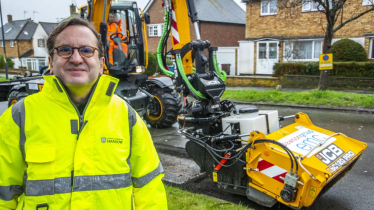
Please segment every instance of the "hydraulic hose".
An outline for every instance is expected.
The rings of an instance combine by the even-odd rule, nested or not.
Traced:
[[[162,57],[163,44],[165,37],[165,35],[167,32],[169,24],[169,18],[170,16],[168,11],[165,11],[165,19],[163,31],[160,41],[158,45],[157,52],[157,58],[158,64],[163,73],[170,77],[173,77],[174,75],[174,73],[166,69],[165,68],[163,64]]]
[[[188,138],[196,143],[201,146],[205,148],[215,161],[215,162],[223,167],[229,167],[235,164],[246,151],[252,144],[247,144],[244,148],[243,146],[242,150],[235,155],[228,158],[223,157],[215,152],[213,148],[208,145],[207,144],[207,143],[197,138],[190,134],[184,133],[183,134]],[[298,170],[298,163],[292,151],[288,150],[290,149],[281,144],[276,141],[268,139],[259,139],[254,142],[254,144],[259,143],[272,143],[278,145],[283,149],[285,150],[289,157],[291,162],[291,165],[290,172],[293,173],[293,167],[294,161],[296,166],[295,174],[297,174]],[[235,159],[235,161],[229,165],[225,165],[221,164],[217,157],[220,159],[231,160]],[[225,152],[229,151],[229,149],[228,148]]]
[[[289,157],[291,161],[291,173],[293,173],[293,161],[295,162],[296,168],[295,174],[297,174],[298,170],[298,163],[295,156],[291,150],[287,147],[280,143],[276,141],[268,139],[259,139],[254,142],[254,144],[259,143],[271,143],[275,144],[279,146],[286,151],[289,156]]]
[[[202,99],[206,99],[206,97],[201,93],[195,89],[189,81],[184,71],[183,65],[180,54],[177,54],[176,59],[177,68],[180,74],[187,85],[189,89],[190,90],[194,93],[193,94],[197,96]]]
[[[217,55],[213,55],[213,61],[215,72],[220,76],[221,80],[225,81],[227,77],[227,76],[226,72],[219,69],[217,59]]]

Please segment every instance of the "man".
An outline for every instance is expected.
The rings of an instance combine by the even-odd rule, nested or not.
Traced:
[[[119,31],[122,32],[122,19],[121,21],[120,14],[119,13],[115,13],[114,19],[114,23],[116,23],[119,28]]]
[[[118,16],[117,18],[114,13],[109,13],[107,27],[107,38],[109,42],[109,51],[108,49],[109,62],[113,65],[115,61],[114,60],[114,51],[119,49],[118,47],[110,37],[111,36],[116,33],[118,33],[118,34],[113,36],[115,37],[117,36],[121,38],[121,39],[125,36],[118,35],[123,33],[120,25],[121,23],[121,21]],[[121,47],[122,51],[125,55],[125,57],[127,57],[128,51],[127,45],[126,44],[121,42]]]
[[[31,95],[20,101],[4,112],[0,119],[0,209],[45,210],[62,209],[109,209],[167,209],[165,190],[161,180],[163,176],[163,170],[149,133],[141,118],[124,100],[113,94],[119,80],[106,75],[101,75],[104,66],[103,47],[99,36],[91,24],[79,18],[74,18],[60,24],[51,34],[46,42],[50,55],[51,74],[44,76],[45,82],[43,89],[40,93]]]

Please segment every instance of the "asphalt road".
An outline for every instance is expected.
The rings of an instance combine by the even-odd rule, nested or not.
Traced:
[[[313,123],[318,126],[337,132],[341,132],[351,137],[368,143],[368,147],[352,169],[328,191],[319,197],[312,206],[305,209],[316,210],[334,210],[357,209],[374,209],[373,188],[374,190],[374,169],[373,165],[374,159],[374,118],[373,114],[346,112],[325,111],[308,109],[297,109],[278,107],[265,107],[263,106],[259,109],[277,109],[281,115],[287,116],[296,113],[300,111],[308,114]],[[202,193],[235,203],[239,203],[250,208],[256,209],[290,209],[282,204],[277,204],[271,208],[265,208],[249,200],[245,197],[232,194],[220,191],[216,188],[215,184],[203,174],[199,173],[199,168],[188,156],[183,148],[187,140],[178,133],[178,126],[176,123],[173,127],[165,129],[150,129],[154,141],[165,169],[165,181],[172,184],[177,185],[192,192]],[[8,102],[0,102],[0,115],[6,108]],[[284,126],[293,121],[287,120],[280,125]]]

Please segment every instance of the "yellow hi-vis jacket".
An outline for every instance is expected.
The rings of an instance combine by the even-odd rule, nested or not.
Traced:
[[[163,169],[146,126],[138,114],[122,99],[114,94],[118,79],[104,75],[100,76],[95,85],[82,115],[71,102],[64,87],[54,75],[45,76],[45,82],[42,92],[31,95],[20,101],[4,112],[0,119],[0,209],[48,210],[63,210],[67,209],[76,210],[95,209],[99,210],[140,209],[167,209],[167,204],[165,190],[161,179],[163,175]]]

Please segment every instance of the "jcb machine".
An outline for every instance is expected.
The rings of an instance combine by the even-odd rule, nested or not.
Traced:
[[[279,122],[280,118],[277,111],[267,110],[259,111],[255,106],[236,110],[234,103],[229,100],[219,100],[225,90],[225,72],[219,70],[216,55],[217,47],[210,47],[210,42],[201,40],[197,23],[198,17],[193,0],[163,0],[165,11],[165,22],[163,34],[159,46],[158,54],[161,68],[171,76],[174,76],[176,89],[183,98],[184,103],[178,119],[181,133],[190,140],[186,144],[186,151],[200,167],[220,189],[237,194],[245,195],[249,199],[268,207],[280,202],[294,209],[311,206],[317,197],[328,189],[349,171],[366,148],[367,144],[351,138],[341,133],[337,133],[314,125],[306,114],[298,113],[287,118],[294,118],[295,122],[280,129]],[[165,63],[165,44],[170,32],[173,48],[170,52],[175,59],[176,67],[175,75],[167,71]],[[189,16],[194,25],[197,41],[190,41]]]
[[[102,41],[104,45],[105,63],[104,73],[114,76],[120,80],[115,93],[124,99],[153,127],[162,128],[169,127],[177,121],[177,114],[181,107],[181,98],[174,89],[172,81],[170,77],[162,77],[150,79],[144,74],[147,60],[146,40],[145,31],[145,23],[149,23],[150,19],[148,13],[144,14],[139,10],[136,1],[88,0],[87,4],[79,8],[79,14],[82,18],[87,19],[93,23],[96,29],[101,35]],[[34,93],[39,92],[42,88],[44,81],[42,77],[32,77],[28,78],[20,78],[6,82],[0,83],[0,100],[8,98],[8,105],[10,106],[22,98]],[[122,29],[122,32],[108,34],[108,26],[107,22],[109,13],[115,14],[121,20],[121,24],[114,26]],[[122,49],[127,47],[127,51]]]

